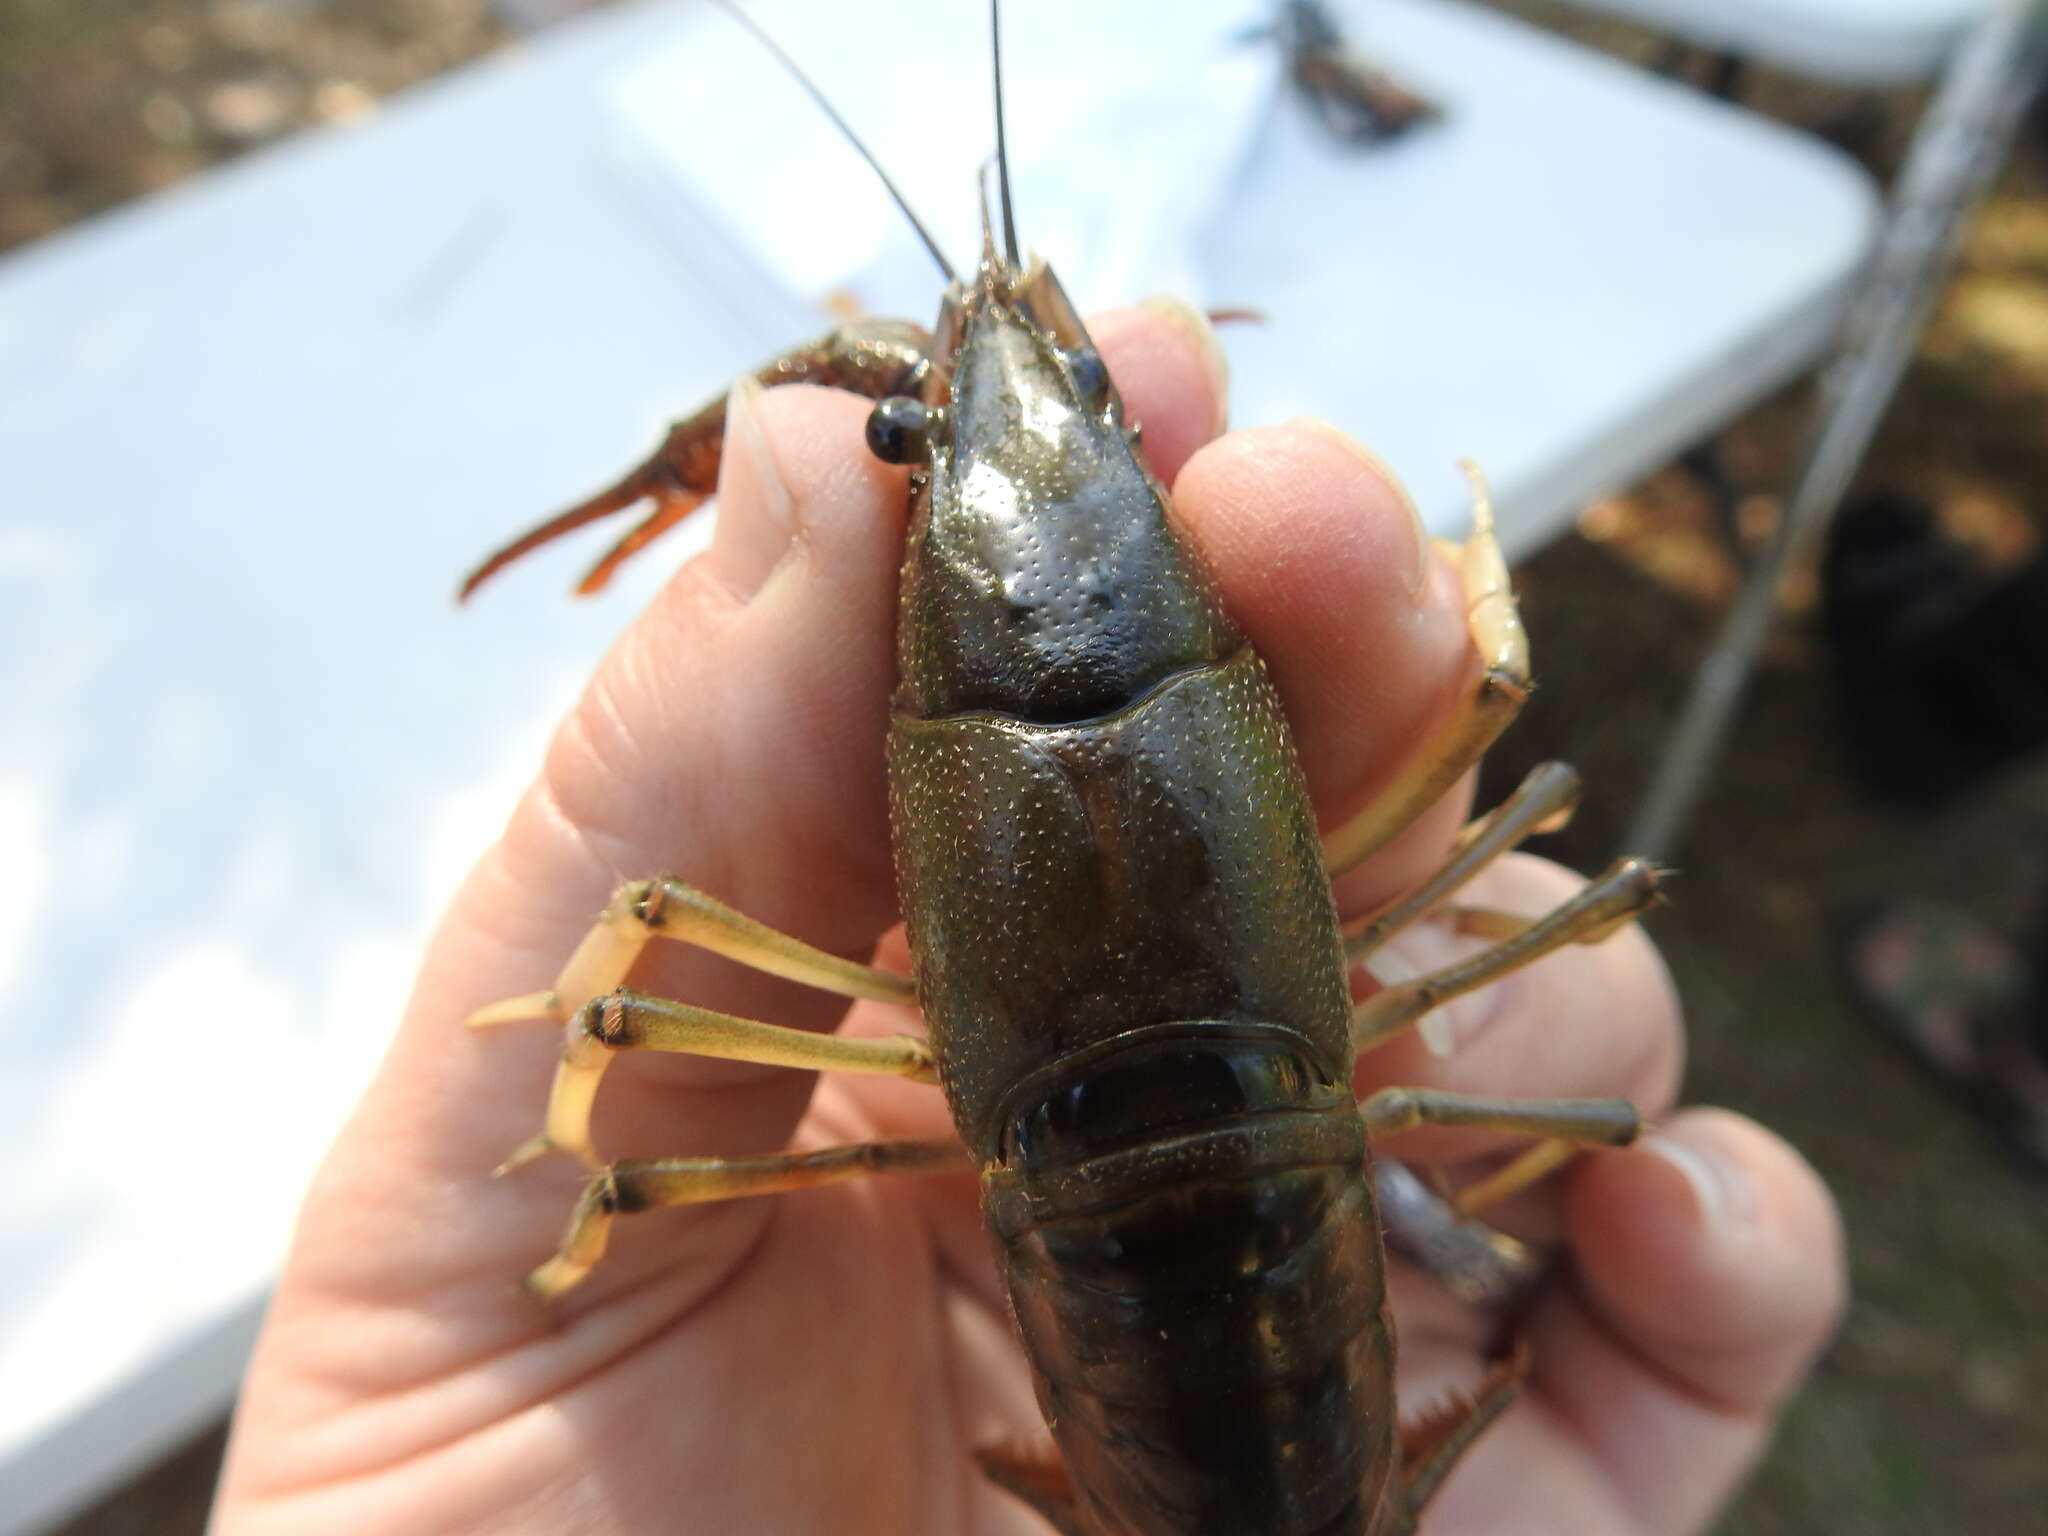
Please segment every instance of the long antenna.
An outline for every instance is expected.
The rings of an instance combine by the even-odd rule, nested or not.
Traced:
[[[957,281],[955,270],[874,155],[818,87],[774,38],[732,0],[712,0],[716,5],[752,35],[802,87],[870,167],[906,218],[948,281]]]
[[[998,176],[1003,219],[1007,263],[1012,267],[1020,265],[1020,255],[1016,231],[1007,156],[1002,81],[1000,14],[999,0],[991,0],[991,28],[996,126]]]

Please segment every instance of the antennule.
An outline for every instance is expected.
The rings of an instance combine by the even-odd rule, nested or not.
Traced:
[[[992,265],[996,258],[989,192],[989,180],[993,162],[992,158],[983,161],[978,171],[977,179],[982,237],[982,262],[985,267]]]
[[[906,218],[948,281],[957,281],[957,275],[930,233],[909,206],[906,199],[872,153],[819,88],[776,41],[733,0],[712,0],[717,6],[752,35],[782,66],[807,93],[870,167]]]
[[[1000,12],[999,0],[991,0],[991,29],[996,127],[998,176],[1003,219],[1006,259],[1011,267],[1022,265],[1016,231],[1007,155],[1002,80]]]

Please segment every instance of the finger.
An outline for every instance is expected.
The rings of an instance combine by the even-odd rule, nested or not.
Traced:
[[[615,884],[629,876],[676,872],[790,927],[789,913],[811,922],[805,937],[835,951],[855,949],[886,917],[886,863],[832,830],[848,814],[882,815],[877,716],[892,673],[886,626],[902,512],[901,473],[844,449],[862,428],[858,401],[820,390],[763,396],[751,414],[773,456],[764,462],[743,447],[726,461],[726,512],[737,521],[779,521],[789,535],[782,559],[762,562],[760,544],[693,561],[621,636],[552,743],[540,777],[462,888],[432,942],[393,1047],[308,1195],[271,1331],[317,1329],[326,1308],[372,1302],[432,1319],[437,1350],[393,1353],[395,1371],[450,1371],[551,1323],[515,1286],[557,1244],[580,1175],[565,1162],[494,1181],[489,1170],[537,1128],[561,1030],[516,1026],[478,1035],[461,1022],[483,1002],[548,986]],[[646,1089],[655,1072],[629,1071],[602,1096],[599,1145],[610,1155],[751,1150],[783,1142],[809,1081],[799,1074],[765,1075],[711,1113],[679,1117]],[[736,966],[699,963],[692,1001],[761,1017]],[[691,1232],[704,1249],[734,1248],[760,1212],[713,1206]],[[780,1021],[829,1026],[839,1002],[784,987]],[[822,897],[809,912],[789,867],[810,868]],[[743,771],[750,740],[777,772]],[[752,436],[743,399],[741,441]]]
[[[831,949],[854,950],[886,917],[887,862],[865,830],[882,816],[879,731],[892,671],[888,624],[903,506],[902,475],[858,452],[861,403],[823,390],[790,390],[739,402],[736,450],[725,460],[722,541],[678,575],[620,638],[552,744],[540,778],[466,882],[432,943],[393,1048],[311,1189],[247,1388],[277,1424],[381,1392],[411,1400],[415,1417],[384,1415],[394,1437],[415,1422],[429,1444],[540,1396],[691,1309],[760,1229],[767,1201],[706,1206],[665,1255],[635,1243],[569,1306],[548,1310],[521,1294],[516,1281],[554,1248],[574,1199],[575,1170],[553,1165],[494,1181],[488,1170],[537,1126],[560,1030],[464,1031],[462,1019],[481,1002],[549,985],[614,884],[629,875],[677,872]],[[678,1116],[632,1071],[599,1104],[606,1151],[744,1150],[771,1142],[801,1109],[807,1077],[786,1073],[719,1097],[715,1113]],[[732,966],[700,968],[692,1000],[756,1015],[776,1016]],[[788,987],[779,1021],[829,1025],[838,1002]],[[514,1348],[560,1328],[565,1346],[527,1361]]]
[[[1536,1390],[1599,1462],[1645,1531],[1697,1530],[1760,1451],[1776,1413],[1839,1320],[1847,1289],[1841,1230],[1834,1204],[1814,1171],[1785,1142],[1744,1118],[1716,1109],[1680,1114],[1639,1147],[1592,1157],[1571,1183],[1569,1217],[1581,1294],[1556,1297],[1539,1311],[1532,1331]]]
[[[1324,827],[1347,821],[1405,763],[1430,725],[1449,708],[1476,667],[1456,583],[1434,558],[1413,505],[1375,457],[1332,427],[1304,420],[1232,433],[1194,454],[1175,485],[1176,506],[1223,587],[1228,605],[1264,659],[1283,699],[1309,788]],[[1402,887],[1439,860],[1459,817],[1456,795],[1345,888],[1370,901]]]
[[[451,1041],[447,1029],[485,1001],[549,986],[615,886],[627,879],[674,874],[768,924],[838,954],[861,955],[892,916],[880,742],[893,669],[890,620],[904,500],[902,473],[859,451],[863,403],[838,391],[734,391],[720,489],[720,525],[711,549],[677,575],[621,636],[551,743],[539,778],[462,891],[429,953],[394,1063],[401,1073],[448,1074],[434,1054],[459,1053],[479,1080],[466,1115],[416,1127],[449,1162],[474,1167],[476,1143],[514,1145],[533,1130],[559,1031],[513,1027]],[[648,1052],[615,1073],[601,1106],[607,1156],[760,1151],[782,1145],[810,1086],[804,1075]],[[631,984],[704,1007],[803,1028],[829,1029],[846,1010],[843,999],[760,975],[691,947],[652,944]],[[680,1118],[665,1086],[732,1086],[736,1090]]]
[[[1413,1085],[1487,1096],[1542,1099],[1626,1097],[1651,1121],[1673,1103],[1683,1068],[1684,1046],[1678,997],[1667,970],[1644,930],[1633,924],[1597,944],[1567,946],[1443,1007],[1428,1032],[1448,1053],[1439,1055],[1415,1029],[1363,1057],[1358,1077],[1361,1094],[1390,1085]],[[1496,861],[1460,893],[1459,900],[1532,918],[1548,912],[1584,888],[1585,879],[1544,859],[1515,852]],[[1425,974],[1489,948],[1489,941],[1455,934],[1443,925],[1423,922],[1393,937],[1386,949],[1402,975]],[[1385,1141],[1393,1155],[1412,1161],[1444,1162],[1503,1145],[1496,1133],[1426,1127]],[[1382,959],[1383,974],[1395,969]]]
[[[1204,317],[1178,298],[1155,295],[1135,307],[1108,311],[1091,321],[1091,334],[1125,403],[1129,423],[1141,429],[1143,452],[1155,476],[1173,487],[1190,456],[1223,432],[1227,411],[1227,363],[1213,330]]]

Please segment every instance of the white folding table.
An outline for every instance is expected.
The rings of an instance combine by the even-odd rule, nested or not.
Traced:
[[[2000,167],[2048,56],[2048,14],[2036,0],[1580,0],[1590,8],[1624,14],[1736,57],[1759,59],[1845,87],[1894,86],[1940,76],[1908,148],[1839,353],[1829,364],[1801,463],[1786,491],[1786,514],[1725,616],[1626,833],[1626,846],[1644,857],[1665,857],[1675,846],[1737,716],[1751,673],[1775,617],[1779,589],[1800,552],[1824,534],[1884,416],[1948,271],[1963,223]]]
[[[580,552],[530,561],[458,614],[450,589],[479,551],[644,453],[664,420],[822,321],[819,291],[754,258],[808,165],[755,119],[827,133],[786,85],[747,118],[674,143],[673,102],[759,62],[708,7],[656,2],[613,9],[413,92],[359,125],[309,136],[0,260],[0,1163],[0,1536],[43,1529],[227,1405],[306,1176],[384,1045],[430,917],[499,822],[596,653],[692,541],[636,562],[602,604],[561,601]],[[1493,470],[1511,539],[1526,549],[1587,498],[1624,482],[1802,367],[1820,350],[1872,228],[1872,189],[1850,164],[1799,138],[1451,0],[1372,0],[1364,44],[1445,106],[1444,122],[1369,155],[1334,146],[1225,40],[1237,7],[1159,6],[1177,73],[1060,74],[1063,53],[1146,7],[1040,0],[1011,60],[1011,99],[1074,106],[1128,88],[1202,145],[1227,124],[1230,152],[1191,179],[1122,159],[1122,137],[1073,146],[1067,171],[1025,142],[1024,230],[1098,303],[1168,280],[1270,317],[1230,336],[1240,422],[1311,410],[1347,425],[1407,476],[1440,531],[1463,525],[1462,454]],[[863,109],[876,75],[847,47],[806,47],[853,7],[763,5],[891,162],[950,155],[956,193],[987,149],[982,117]],[[981,77],[983,39],[939,0],[903,92]],[[929,313],[937,285],[883,232],[845,270],[805,276],[891,304],[912,281]]]
[[[1757,58],[1821,79],[1852,86],[1892,86],[1922,80],[1936,72],[1967,26],[1987,8],[1988,0],[1573,0],[1584,6],[1631,18],[1699,44]]]

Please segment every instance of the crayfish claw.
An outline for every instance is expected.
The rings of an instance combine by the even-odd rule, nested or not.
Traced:
[[[641,549],[679,522],[703,503],[704,497],[678,490],[656,492],[654,510],[617,542],[584,576],[573,591],[577,597],[593,596],[606,587],[619,567]]]
[[[465,577],[457,593],[456,603],[464,603],[487,580],[522,556],[575,530],[629,508],[651,496],[660,499],[669,486],[663,456],[671,448],[680,424],[652,459],[638,467],[614,485],[539,524],[490,554]]]

